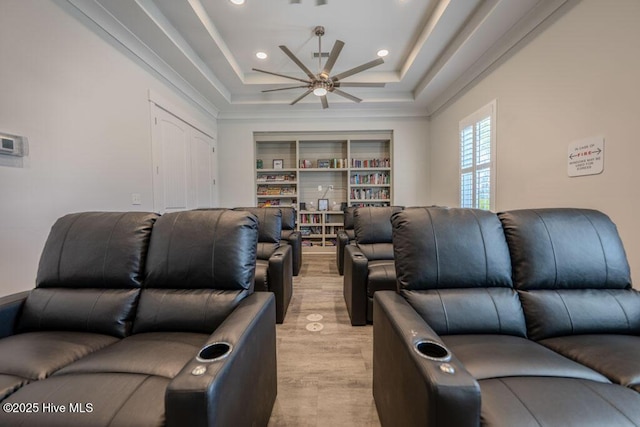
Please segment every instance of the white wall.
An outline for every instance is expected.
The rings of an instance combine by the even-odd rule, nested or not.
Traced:
[[[0,131],[28,136],[30,152],[22,168],[0,166],[0,296],[33,287],[39,256],[50,227],[58,217],[70,212],[92,210],[153,210],[150,116],[148,94],[149,88],[189,112],[189,106],[162,83],[53,2],[38,0],[1,0],[0,8]],[[130,195],[135,192],[142,195],[142,206],[132,206]],[[209,120],[195,110],[190,111],[200,120]]]
[[[427,164],[428,152],[428,123],[426,118],[368,119],[323,119],[321,109],[316,120],[297,119],[291,120],[278,119],[260,120],[229,120],[219,119],[218,124],[219,158],[220,164],[220,204],[227,207],[242,206],[250,206],[255,204],[255,160],[253,132],[280,131],[332,131],[393,130],[393,195],[395,204],[408,206],[426,204],[429,199],[429,176]]]
[[[640,115],[640,51],[637,44],[640,39],[640,2],[636,0],[619,0],[612,2],[597,0],[584,0],[572,9],[448,108],[432,118],[430,126],[431,202],[453,206],[458,206],[458,121],[494,99],[497,99],[497,210],[537,207],[582,207],[599,209],[609,215],[617,225],[626,248],[636,288],[640,286],[640,227],[637,222],[640,200],[637,196],[640,179],[637,174],[640,149],[638,126]],[[600,175],[572,178],[567,177],[567,150],[569,141],[602,134],[605,138],[605,171]]]

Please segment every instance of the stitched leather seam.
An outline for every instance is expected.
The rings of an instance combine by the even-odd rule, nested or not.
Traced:
[[[605,265],[605,287],[608,283],[609,277],[609,267],[605,249],[602,240],[601,236],[598,230],[592,220],[588,216],[583,213],[585,212],[580,212],[581,215],[589,221],[598,237],[600,244]]]
[[[89,331],[89,327],[91,318],[94,312],[96,306],[98,302],[102,296],[105,292],[105,290],[102,290],[95,299],[86,320],[86,326],[85,324],[86,331]]]
[[[619,413],[623,416],[630,421],[631,424],[636,425],[638,424],[628,417],[626,413],[625,413],[609,399],[593,387],[585,380],[579,380],[578,383],[587,389],[601,398],[605,402],[608,404]]]
[[[553,291],[557,294],[566,310],[570,325],[572,334],[575,333],[574,325],[572,319],[571,315],[565,300],[558,290]]]
[[[627,313],[623,306],[619,300],[616,295],[614,295],[610,289],[606,289],[607,293],[612,297],[619,306],[621,310],[625,317],[627,324],[627,328],[630,332],[632,329],[631,322]]]
[[[448,335],[450,330],[449,325],[449,321],[447,312],[446,307],[442,298],[442,296],[440,290],[436,289],[436,293],[438,296],[442,307],[444,319],[445,321],[446,330],[446,334],[444,335]]]
[[[124,399],[122,403],[118,408],[118,409],[114,411],[113,415],[109,421],[107,425],[111,426],[113,421],[120,412],[125,405],[136,392],[141,388],[143,384],[149,380],[153,375],[146,375],[146,378],[137,385],[134,390],[132,390],[127,399]]]
[[[538,425],[542,427],[542,425],[543,425],[520,397],[510,386],[501,379],[497,379],[499,382],[503,384],[531,415],[533,419],[537,422]]]
[[[71,229],[74,225],[79,219],[81,215],[77,215],[69,226],[65,232],[62,242],[62,245],[60,249],[57,266],[57,283],[60,284],[61,278],[60,272],[60,268],[63,252],[64,254],[64,247],[67,241],[67,237],[70,232]]]
[[[485,264],[485,286],[487,286],[488,282],[489,269],[487,251],[485,237],[479,220],[477,217],[476,213],[472,210],[470,210],[470,211],[474,218],[478,226],[478,228],[482,242]]]
[[[165,263],[165,278],[170,277],[169,275],[170,249],[171,249],[174,232],[175,226],[178,219],[182,214],[183,213],[179,213],[177,214],[176,214],[171,225],[171,229],[170,229],[168,238]]]
[[[432,231],[435,250],[434,252],[436,265],[436,282],[438,289],[440,286],[440,272],[438,243],[435,229],[432,216],[430,211],[426,208],[423,208],[428,215]]]
[[[499,313],[498,307],[492,294],[489,292],[489,288],[484,288],[485,291],[490,298],[495,310],[498,322],[498,329],[502,334],[502,324],[500,316],[500,311]]]
[[[108,288],[105,275],[106,271],[106,266],[110,245],[113,235],[115,229],[126,213],[122,213],[118,218],[115,223],[112,227],[109,233],[105,246],[105,250],[103,258],[103,262],[101,274],[102,278],[102,283],[104,288]]]
[[[537,215],[545,229],[546,232],[549,239],[549,242],[553,256],[554,260],[554,275],[555,273],[554,282],[554,289],[558,289],[558,261],[556,256],[556,252],[551,237],[548,227],[541,215],[535,210],[532,212]]]
[[[55,293],[51,292],[43,308],[40,312],[38,318],[38,329],[42,329],[42,318],[46,312],[46,310],[50,302],[54,295],[54,294]]]
[[[223,216],[228,211],[222,211],[216,220],[213,229],[213,234],[214,238],[212,240],[211,266],[211,275],[212,281],[211,288],[215,289],[219,288],[217,286],[214,264],[215,266],[215,256],[216,242],[219,240],[214,237],[217,235],[217,229],[220,222]],[[266,215],[266,212],[263,214]],[[259,223],[258,226],[259,228]]]

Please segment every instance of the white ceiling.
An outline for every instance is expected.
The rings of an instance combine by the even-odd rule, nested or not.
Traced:
[[[88,24],[115,40],[199,106],[216,116],[234,117],[321,111],[325,114],[361,114],[430,115],[460,94],[488,69],[516,47],[577,0],[328,0],[328,4],[317,6],[315,0],[301,0],[301,4],[290,4],[290,0],[248,0],[240,7],[227,0],[65,0],[82,14]],[[322,52],[328,52],[338,38],[346,43],[331,74],[342,72],[377,58],[376,52],[383,48],[390,51],[383,64],[347,78],[345,82],[374,82],[387,84],[384,88],[349,88],[344,91],[363,99],[363,103],[357,104],[334,94],[328,94],[329,110],[323,110],[317,97],[311,94],[294,106],[288,105],[306,90],[298,89],[266,93],[262,90],[302,84],[291,80],[252,71],[257,68],[301,78],[307,77],[277,46],[285,45],[313,72],[320,68],[312,53],[318,52],[318,39],[312,32],[317,25],[325,26],[325,34],[322,38]],[[264,50],[270,57],[260,61],[254,54]]]

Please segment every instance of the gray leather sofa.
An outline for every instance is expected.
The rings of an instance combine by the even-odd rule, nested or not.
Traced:
[[[35,290],[0,299],[1,336],[0,343],[0,395],[4,409],[0,413],[0,425],[53,426],[189,426],[267,425],[276,395],[275,301],[271,293],[252,293],[258,233],[256,218],[248,213],[222,210],[181,212],[168,214],[98,212],[73,214],[62,217],[53,225],[39,264]]]
[[[413,208],[394,214],[392,221],[398,292],[380,291],[375,293],[374,322],[373,392],[380,419],[385,426],[534,426],[627,426],[640,425],[640,395],[632,388],[637,388],[640,304],[637,292],[630,288],[629,269],[616,228],[606,216],[596,211],[572,209],[549,209],[506,212],[499,215],[471,209]]]

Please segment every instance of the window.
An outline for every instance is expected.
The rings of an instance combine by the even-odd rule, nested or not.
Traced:
[[[464,208],[477,208],[487,210],[493,209],[495,202],[495,105],[494,101],[461,121],[459,126],[460,144],[460,206]]]

